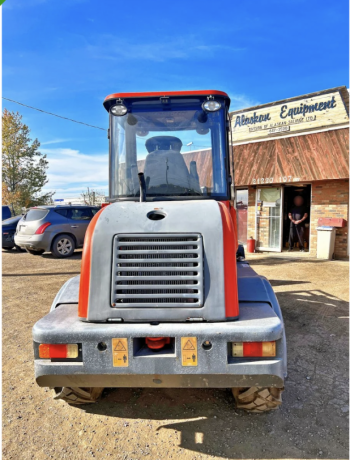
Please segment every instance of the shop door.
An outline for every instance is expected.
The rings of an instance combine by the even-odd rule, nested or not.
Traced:
[[[267,251],[282,252],[282,234],[283,190],[283,186],[279,187],[266,187],[258,188],[256,192],[256,249],[262,251]]]

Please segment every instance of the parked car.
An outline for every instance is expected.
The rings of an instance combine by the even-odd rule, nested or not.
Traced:
[[[9,207],[10,206],[7,206],[3,205],[2,208],[2,220],[4,220],[8,219],[12,216],[11,211]]]
[[[36,255],[40,255],[46,252],[51,252],[55,257],[62,258],[71,256],[75,249],[83,246],[84,239],[86,230],[93,216],[100,208],[96,206],[41,206],[30,209],[18,223],[15,236],[15,244],[22,248],[26,249],[30,254]]]
[[[6,250],[11,250],[16,246],[16,249],[20,250],[20,248],[15,245],[14,238],[15,233],[18,222],[22,219],[23,215],[19,215],[17,216],[8,218],[8,219],[2,221],[2,248]]]

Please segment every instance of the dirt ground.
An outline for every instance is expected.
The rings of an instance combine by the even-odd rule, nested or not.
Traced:
[[[348,458],[348,263],[341,261],[320,261],[306,257],[302,259],[251,255],[249,261],[255,270],[269,279],[277,294],[284,315],[288,344],[289,372],[281,408],[272,413],[253,415],[235,410],[230,390],[152,389],[106,389],[101,402],[92,406],[71,407],[60,401],[52,400],[52,390],[39,388],[34,381],[31,329],[35,322],[47,313],[56,292],[67,279],[79,273],[81,256],[79,252],[72,259],[56,260],[49,255],[41,257],[13,251],[3,255],[3,459],[103,459],[108,458],[137,460],[142,458],[163,459],[253,458],[258,459],[299,458]]]

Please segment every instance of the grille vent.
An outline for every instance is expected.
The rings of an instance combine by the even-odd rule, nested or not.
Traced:
[[[114,242],[114,258],[112,296],[112,306],[117,308],[134,307],[178,307],[201,307],[203,303],[203,255],[202,238],[200,234],[151,234],[147,235],[116,235]]]

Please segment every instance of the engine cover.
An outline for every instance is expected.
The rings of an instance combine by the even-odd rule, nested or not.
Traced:
[[[219,205],[215,200],[198,200],[194,201],[136,202],[117,202],[108,206],[100,213],[94,229],[91,245],[91,257],[87,320],[92,321],[162,322],[194,320],[215,321],[225,321],[225,289],[223,225]]]

